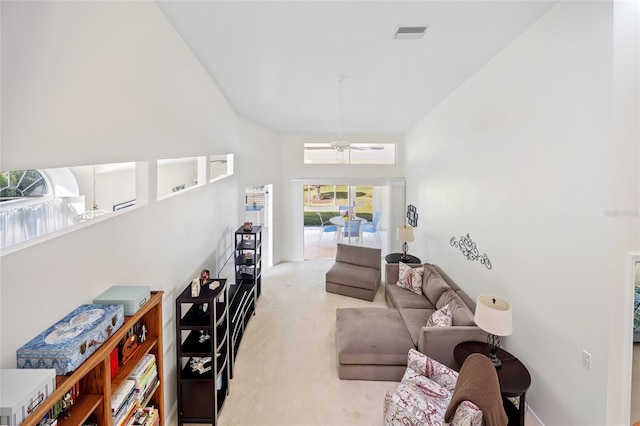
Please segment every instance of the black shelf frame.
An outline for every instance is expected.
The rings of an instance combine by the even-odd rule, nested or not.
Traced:
[[[230,370],[229,355],[229,300],[227,279],[217,278],[220,283],[218,288],[211,290],[208,285],[201,287],[199,296],[191,297],[191,284],[190,282],[176,299],[176,352],[178,367],[177,381],[178,403],[178,425],[181,426],[186,423],[203,423],[216,425],[219,413],[229,393]],[[201,373],[191,369],[191,361],[195,358],[206,358],[211,357],[210,363],[205,363],[212,368]],[[201,334],[209,334],[210,338],[200,342]]]

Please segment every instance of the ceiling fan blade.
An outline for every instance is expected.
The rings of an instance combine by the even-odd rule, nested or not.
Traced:
[[[330,147],[304,147],[305,150],[332,150],[336,148]]]
[[[350,146],[350,149],[357,150],[365,151],[382,150],[384,149],[384,147],[372,146]]]

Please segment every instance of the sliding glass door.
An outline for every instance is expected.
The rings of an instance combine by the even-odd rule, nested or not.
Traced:
[[[398,197],[394,193],[400,193],[404,201],[404,182],[402,182],[401,193],[394,189],[395,185],[387,184],[343,184],[309,180],[303,184],[304,244],[304,259],[325,258],[335,258],[336,243],[342,242],[380,248],[384,254],[389,252],[389,229],[395,229],[398,213],[394,211],[394,204],[391,200]],[[340,218],[346,208],[360,220],[361,230],[356,234],[344,233],[344,221]],[[401,212],[404,207],[400,205]]]

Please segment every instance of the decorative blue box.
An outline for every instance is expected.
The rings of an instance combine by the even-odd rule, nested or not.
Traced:
[[[79,366],[91,355],[117,330],[122,326],[124,319],[124,310],[123,305],[104,305],[86,304],[79,307],[48,329],[17,350],[17,368],[55,368],[57,375],[64,375],[75,370]]]

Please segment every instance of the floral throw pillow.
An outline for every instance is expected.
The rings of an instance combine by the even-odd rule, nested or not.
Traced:
[[[426,325],[428,327],[444,327],[452,325],[452,314],[449,308],[449,304],[447,304],[441,308],[433,313],[429,318]]]
[[[405,263],[399,262],[399,279],[396,285],[403,288],[407,289],[417,294],[422,295],[422,279],[424,271],[424,266],[413,268]]]
[[[408,358],[407,367],[432,380],[442,386],[449,391],[453,392],[457,381],[458,373],[454,370],[423,354],[412,348],[408,352]]]

